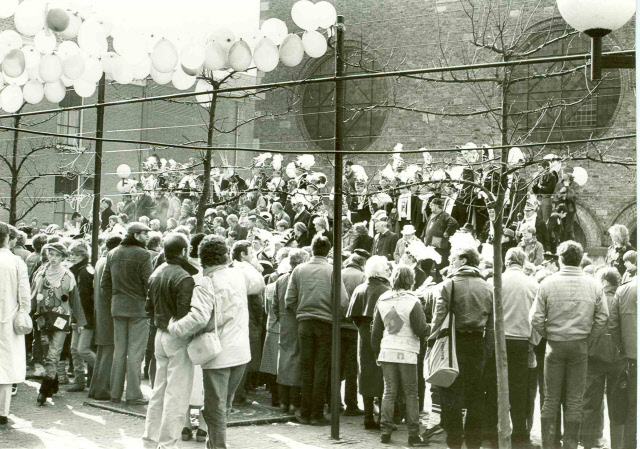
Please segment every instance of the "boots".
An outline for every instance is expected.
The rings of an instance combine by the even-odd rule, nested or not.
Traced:
[[[548,418],[542,418],[541,421],[542,445],[542,449],[553,449],[556,430],[556,422],[555,418],[550,419]]]
[[[58,381],[57,377],[53,379],[46,377],[44,377],[38,394],[37,401],[41,406],[45,403],[47,398],[52,396],[58,392]]]
[[[566,422],[565,425],[564,440],[563,449],[578,449],[578,442],[581,422]]]

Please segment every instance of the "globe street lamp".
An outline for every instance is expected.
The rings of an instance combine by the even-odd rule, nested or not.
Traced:
[[[601,68],[635,68],[634,58],[612,59],[602,55],[602,38],[608,34],[622,27],[634,16],[636,8],[636,0],[557,0],[558,9],[566,22],[575,29],[590,36],[592,40],[591,57],[591,80],[601,79]]]

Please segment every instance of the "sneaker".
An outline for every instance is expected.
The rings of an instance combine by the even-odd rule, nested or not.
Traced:
[[[185,426],[182,430],[181,435],[182,441],[191,441],[193,438],[192,430],[186,427]]]
[[[391,439],[391,435],[387,433],[382,433],[380,436],[380,442],[384,444],[386,444],[390,443]]]
[[[201,429],[198,429],[196,433],[196,441],[199,442],[205,442],[207,437],[207,432]]]
[[[444,432],[444,430],[440,425],[436,425],[433,427],[425,430],[422,435],[423,439],[428,439],[435,435],[439,434]]]
[[[303,417],[299,409],[295,413],[295,417],[298,422],[299,423],[305,425],[310,425],[310,420],[306,418]]]
[[[17,384],[12,384],[12,389],[11,396],[16,396],[18,391],[18,387]]]
[[[414,447],[425,447],[429,445],[429,441],[425,439],[418,435],[414,436],[409,436],[408,441],[409,446]]]

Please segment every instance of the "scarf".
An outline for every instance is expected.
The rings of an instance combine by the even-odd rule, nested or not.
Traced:
[[[45,271],[45,278],[49,284],[53,288],[58,288],[61,286],[61,282],[67,270],[60,264],[57,268],[53,268],[50,264]]]

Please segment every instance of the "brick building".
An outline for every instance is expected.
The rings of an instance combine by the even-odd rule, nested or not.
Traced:
[[[346,27],[347,71],[406,69],[501,61],[505,58],[516,59],[588,53],[589,40],[569,29],[561,18],[553,0],[539,2],[517,1],[489,10],[482,0],[335,0],[337,13],[344,15]],[[431,82],[406,77],[347,82],[346,150],[391,150],[399,142],[405,149],[432,148],[449,148],[469,142],[497,144],[501,143],[500,113],[480,114],[483,110],[500,108],[502,86],[491,79],[504,79],[504,72],[484,70],[471,73],[457,72],[458,81],[470,79],[476,82],[453,82],[451,75],[430,75]],[[630,134],[635,133],[635,72],[630,70],[607,70],[601,84],[587,83],[583,61],[561,65],[524,66],[513,69],[511,80],[521,79],[510,87],[507,98],[509,115],[507,143],[559,141]],[[578,203],[577,238],[596,256],[610,243],[606,231],[614,223],[624,223],[636,238],[636,169],[584,161],[570,161],[564,167],[581,166],[589,172],[589,180],[582,190]],[[256,123],[255,131],[261,147],[300,150],[331,150],[333,143],[333,85],[329,83],[298,87],[286,93],[271,92],[257,106],[262,111],[281,112],[297,98],[296,110],[284,118]],[[333,55],[318,59],[306,59],[296,68],[281,67],[265,76],[264,81],[269,82],[334,74]],[[289,15],[295,0],[273,0],[261,2],[261,20],[276,17],[285,20],[290,30],[300,31]],[[597,144],[600,150],[610,147],[607,156],[626,162],[635,160],[635,138]],[[605,39],[605,49],[633,49],[635,25],[634,21]],[[364,166],[370,177],[389,162],[386,157],[354,155],[348,159]],[[507,25],[500,35],[494,24],[499,8]],[[562,155],[569,147],[557,146],[544,149],[540,156],[552,152]],[[332,157],[316,157],[317,165],[330,165]],[[451,154],[433,154],[439,160],[454,160]],[[490,49],[493,44],[499,49],[509,49],[506,56]],[[522,174],[530,179],[532,172]],[[573,146],[572,151],[585,147]]]

